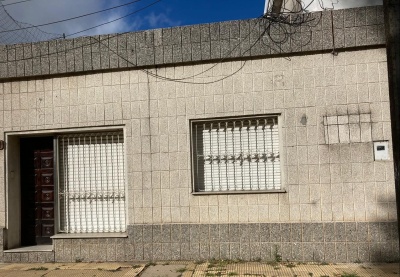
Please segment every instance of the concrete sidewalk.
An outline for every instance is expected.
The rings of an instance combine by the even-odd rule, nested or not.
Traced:
[[[185,261],[174,262],[142,263],[57,263],[31,264],[0,264],[0,277],[9,277],[42,276],[50,277],[57,276],[65,277],[70,276],[88,276],[92,277],[111,276],[120,276],[165,277],[236,276],[285,276],[298,277],[302,276],[315,277],[346,277],[367,276],[371,277],[390,276],[400,276],[399,271],[399,264],[395,263],[389,264],[367,264],[363,263],[351,264],[326,264],[287,262],[278,263],[268,262],[212,261],[197,263]]]

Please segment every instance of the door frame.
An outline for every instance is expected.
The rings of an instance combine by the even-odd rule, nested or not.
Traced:
[[[21,246],[22,240],[21,220],[22,216],[21,201],[21,173],[21,158],[20,154],[21,144],[20,138],[49,137],[53,136],[53,143],[54,181],[54,229],[55,235],[58,231],[58,224],[57,226],[58,219],[56,195],[58,195],[57,174],[57,165],[55,143],[56,143],[55,134],[48,132],[43,133],[34,133],[25,134],[21,133],[15,134],[6,134],[6,150],[5,165],[6,169],[5,171],[6,185],[5,190],[6,212],[6,235],[4,239],[4,243],[5,249],[13,249]]]
[[[6,213],[5,220],[5,232],[3,238],[4,249],[11,249],[21,247],[21,187],[20,148],[20,138],[27,137],[46,137],[54,136],[53,146],[54,150],[54,184],[55,202],[54,200],[55,218],[55,235],[59,234],[59,219],[58,192],[58,159],[57,161],[58,152],[57,135],[61,134],[117,130],[123,129],[124,141],[126,141],[126,125],[113,125],[111,126],[85,127],[76,128],[54,129],[34,131],[21,131],[5,132],[5,140],[6,144],[5,153],[5,209]],[[125,214],[127,222],[129,217],[129,197],[125,198]],[[128,192],[128,180],[127,171],[125,167],[125,191]],[[125,166],[127,166],[127,156],[125,153]],[[126,143],[124,148],[127,149]]]

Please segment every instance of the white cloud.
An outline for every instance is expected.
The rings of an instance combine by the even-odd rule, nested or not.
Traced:
[[[127,2],[119,0],[108,1],[104,0],[55,0],[51,1],[41,0],[37,0],[4,7],[15,20],[31,24],[36,25],[52,22],[69,18],[101,10]],[[66,35],[80,31],[103,23],[125,15],[134,10],[135,4],[85,17],[79,19],[68,21],[61,23],[40,27],[43,31],[60,34],[65,33]],[[132,21],[126,18],[79,34],[78,36],[98,34],[115,33],[127,31],[142,26],[138,17]],[[14,2],[18,0],[7,0],[2,2],[4,5]]]
[[[305,6],[309,5],[308,10],[311,11],[318,11],[324,9],[324,8],[329,9],[341,9],[358,7],[367,6],[378,5],[382,5],[383,1],[384,0],[312,0],[314,1],[306,0],[308,1],[304,1]]]
[[[168,15],[164,13],[161,13],[157,14],[153,12],[150,13],[150,14],[144,17],[147,21],[149,26],[152,28],[166,27],[171,26],[175,26],[180,25],[181,22],[179,21],[175,21],[171,19],[170,19]]]

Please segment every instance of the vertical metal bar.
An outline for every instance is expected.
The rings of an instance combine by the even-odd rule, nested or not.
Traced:
[[[220,122],[218,122],[217,129],[217,134],[216,132],[217,140],[217,148],[218,166],[218,183],[218,191],[220,191],[222,190],[221,177],[221,158],[220,141],[220,131],[221,127]]]
[[[225,121],[225,128],[224,130],[225,140],[224,144],[225,142],[225,163],[226,173],[225,171],[226,179],[226,185],[228,192],[230,189],[229,185],[228,168],[228,152],[227,139],[227,135],[228,121]]]
[[[115,154],[114,153],[115,159],[115,167],[116,165],[115,172],[115,179],[116,187],[114,184],[113,189],[113,196],[114,216],[113,214],[114,222],[114,228],[113,232],[116,232],[120,230],[119,225],[118,227],[118,222],[120,222],[119,200],[119,185],[120,181],[119,166],[119,143],[118,145],[119,137],[119,133],[114,133],[113,138],[116,137],[116,139],[113,143],[114,150]]]
[[[248,122],[247,130],[247,134],[248,142],[247,140],[248,146],[248,151],[247,155],[249,163],[248,162],[249,170],[249,187],[251,191],[252,189],[252,178],[251,173],[252,175],[251,162],[251,155],[250,151],[251,147],[250,142],[250,134],[251,120],[246,121]]]
[[[106,195],[107,199],[107,204],[106,208],[107,212],[108,230],[106,231],[110,232],[113,229],[112,224],[113,224],[113,220],[110,216],[110,211],[112,211],[112,193],[110,185],[113,181],[113,172],[114,168],[112,156],[113,156],[113,152],[112,145],[110,142],[112,139],[112,134],[110,133],[106,133],[106,147],[107,149],[106,154],[107,152],[106,166],[108,174],[107,183],[106,181],[107,191]]]
[[[117,185],[117,190],[114,189],[115,196],[114,199],[114,205],[118,205],[117,206],[118,219],[116,223],[118,226],[116,224],[114,232],[115,231],[122,231],[121,224],[122,224],[121,215],[121,196],[122,196],[120,191],[121,183],[121,175],[122,177],[120,170],[121,170],[120,159],[120,153],[119,149],[120,145],[120,133],[115,134],[117,135],[116,149],[116,153],[117,163],[116,161],[117,167],[117,180],[118,178]]]
[[[233,174],[234,190],[236,190],[236,165],[237,163],[236,158],[236,154],[235,137],[235,129],[236,121],[233,121],[232,130],[232,146],[233,154],[232,152],[233,158]]]
[[[87,232],[89,231],[88,224],[88,200],[89,200],[87,196],[87,181],[88,177],[86,165],[86,157],[87,153],[86,144],[86,134],[81,137],[83,138],[82,147],[81,152],[82,150],[82,158],[81,158],[83,162],[82,164],[83,172],[83,189],[84,191],[82,197],[83,195],[82,203],[84,204],[84,208],[85,210],[83,214],[84,214],[83,222],[84,222],[83,230],[81,231]]]
[[[108,209],[109,209],[109,183],[112,176],[110,176],[109,165],[109,153],[110,149],[108,144],[109,138],[108,134],[105,134],[105,142],[104,146],[106,150],[105,151],[105,155],[106,155],[104,163],[104,165],[106,172],[106,181],[104,184],[105,188],[104,193],[105,200],[105,204],[103,207],[106,220],[107,223],[105,232],[109,232],[111,225]]]
[[[98,222],[99,230],[99,232],[103,232],[104,230],[105,223],[104,214],[104,198],[103,179],[104,170],[103,167],[103,152],[102,154],[103,148],[103,136],[100,135],[100,146],[99,144],[100,156],[99,165],[101,168],[101,176],[100,189],[98,197],[98,201],[100,205],[101,215],[101,222]],[[101,224],[102,222],[102,226]]]
[[[81,232],[82,232],[82,228],[83,224],[82,219],[82,201],[81,182],[81,177],[82,179],[81,172],[80,153],[80,148],[79,150],[80,144],[80,138],[78,135],[78,147],[76,147],[77,156],[76,157],[78,165],[78,169],[77,167],[78,173],[77,179],[78,184],[77,185],[79,193],[78,192],[79,213],[78,213],[80,225],[78,231]]]
[[[96,166],[91,163],[93,163],[92,154],[92,137],[90,134],[89,139],[88,149],[89,155],[88,155],[89,175],[89,192],[88,197],[89,195],[89,200],[90,206],[89,204],[90,210],[90,224],[91,232],[94,232],[94,228],[93,211],[92,205],[93,203],[92,192],[93,194],[92,180],[92,176],[93,166]]]
[[[116,220],[115,213],[116,215],[115,208],[115,191],[114,182],[119,180],[114,180],[118,177],[116,176],[115,175],[114,162],[115,161],[111,160],[112,168],[112,193],[110,190],[109,194],[111,197],[110,202],[111,200],[113,213],[114,224],[113,228],[111,228],[110,232],[115,232],[116,226]],[[115,147],[114,142],[114,134],[111,134],[111,146],[110,144],[111,152],[111,158],[115,156],[113,155],[119,155],[116,153],[117,154],[112,153],[115,152],[115,149],[112,149]]]
[[[214,157],[213,157],[212,140],[212,131],[213,123],[210,123],[209,134],[210,134],[209,136],[210,144],[209,142],[210,159],[210,171],[211,177],[210,175],[211,185],[211,190],[214,191],[213,172],[213,161]]]
[[[272,163],[272,177],[273,189],[277,188],[276,187],[275,180],[275,153],[274,144],[273,135],[275,124],[275,118],[272,118],[271,133],[271,147],[273,156]]]
[[[69,160],[68,158],[69,154],[67,151],[69,150],[69,136],[67,139],[67,148],[65,148],[65,139],[64,142],[64,153],[66,152],[67,155],[65,161],[66,170],[66,174],[64,180],[64,190],[66,190],[67,196],[66,201],[67,205],[65,213],[66,213],[65,217],[67,222],[67,233],[70,233],[71,231],[70,221],[71,219],[71,205],[70,200],[71,202],[70,187],[70,182],[69,177],[70,179],[70,174],[69,170],[70,170]],[[72,170],[73,172],[73,167]]]
[[[263,153],[264,159],[263,158],[264,166],[265,178],[264,189],[267,189],[268,187],[268,178],[269,174],[267,169],[268,155],[268,149],[266,145],[266,140],[267,140],[265,132],[267,124],[267,119],[264,119],[263,130],[263,145],[264,149]]]
[[[99,193],[99,178],[100,180],[99,174],[101,174],[101,169],[100,172],[97,172],[99,164],[98,150],[99,146],[97,139],[98,136],[95,135],[94,138],[93,154],[94,164],[94,174],[95,178],[94,182],[94,189],[92,192],[95,205],[95,210],[94,212],[96,217],[96,221],[93,224],[93,229],[97,232],[99,232],[99,218],[98,220],[99,212],[99,201],[98,197]]]
[[[244,125],[243,120],[241,120],[240,123],[239,133],[240,135],[240,146],[241,168],[241,180],[242,178],[241,190],[244,190],[244,169],[243,171],[244,163],[244,159],[243,146],[242,133]]]
[[[68,165],[65,153],[66,152],[65,143],[65,138],[61,137],[61,139],[59,136],[60,142],[62,142],[62,147],[61,149],[63,157],[63,164],[61,165],[63,168],[63,174],[60,185],[62,186],[62,190],[64,194],[64,208],[63,213],[64,211],[63,217],[59,217],[66,222],[63,222],[63,228],[66,233],[69,233],[69,218],[70,214],[69,207],[69,187],[67,186],[67,182],[69,174],[68,169]]]
[[[200,180],[199,179],[199,159],[202,157],[199,157],[198,146],[198,126],[199,125],[195,124],[195,134],[194,141],[192,137],[192,141],[194,148],[196,159],[196,165],[194,177],[194,186],[195,191],[199,190],[200,186],[199,185]],[[203,167],[205,167],[205,159],[204,146],[203,149]],[[205,187],[205,183],[206,181],[204,176],[203,184]],[[204,127],[201,135],[203,136],[203,133],[205,129]],[[203,176],[205,175],[204,173]]]
[[[260,189],[260,185],[259,168],[259,157],[260,159],[258,148],[258,140],[257,136],[258,136],[257,130],[259,126],[259,121],[260,120],[256,119],[255,131],[255,135],[256,151],[256,155],[257,171],[257,186],[259,191]]]
[[[124,175],[125,177],[125,172],[124,167],[125,169],[124,156],[124,139],[122,131],[119,136],[119,137],[121,140],[121,151],[120,155],[121,163],[121,189],[121,206],[122,204],[121,211],[122,211],[120,217],[123,221],[123,223],[121,223],[121,232],[124,231],[125,231],[125,206],[125,193],[124,188],[125,180]]]

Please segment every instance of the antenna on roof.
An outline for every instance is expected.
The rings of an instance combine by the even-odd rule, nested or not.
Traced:
[[[277,14],[282,13],[298,13],[302,11],[302,6],[301,1],[297,0],[266,0],[265,3],[264,11],[264,15],[267,13]]]

